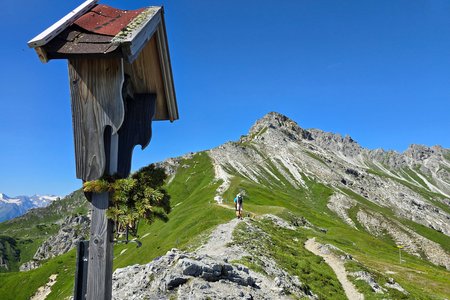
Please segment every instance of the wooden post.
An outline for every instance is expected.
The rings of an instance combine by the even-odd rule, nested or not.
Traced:
[[[83,4],[29,42],[29,46],[35,49],[40,59],[45,62],[51,59],[67,58],[69,62],[69,78],[74,136],[76,167],[76,176],[84,182],[101,179],[105,175],[115,175],[124,179],[129,175],[133,150],[136,145],[141,145],[143,149],[150,143],[152,133],[151,124],[153,120],[178,120],[178,115],[162,7],[154,7],[133,11],[123,11],[104,5],[96,6],[97,0],[86,0]],[[87,272],[87,292],[85,293],[83,284],[86,278],[82,276],[81,291],[78,286],[75,290],[77,299],[108,300],[112,298],[113,224],[105,215],[111,201],[109,193],[91,194],[92,221]],[[103,12],[102,16],[109,21],[102,21],[100,26],[90,26],[97,23],[99,9]],[[119,34],[120,30],[128,32],[125,37]]]
[[[112,222],[106,218],[106,212],[109,202],[109,193],[105,193],[97,194],[93,194],[92,199],[92,212],[91,235],[89,243],[89,260],[88,269],[87,292],[87,300],[107,300],[112,298],[112,274],[113,252],[113,237],[112,233],[113,227]]]
[[[95,60],[69,60],[69,73],[71,81],[71,91],[73,119],[75,142],[75,151],[77,162],[77,176],[84,180],[93,180],[98,179],[105,175],[113,175],[117,173],[118,165],[119,142],[118,131],[124,121],[124,105],[122,97],[122,86],[124,79],[122,59],[97,59]],[[106,212],[111,201],[109,192],[93,194],[91,201],[92,216],[89,246],[89,258],[87,280],[87,300],[108,300],[112,298],[113,230],[113,222],[107,218]]]
[[[91,204],[92,210],[92,216],[89,246],[89,252],[87,300],[108,300],[112,298],[113,242],[113,223],[106,215],[106,211],[109,207],[111,195],[107,192],[93,195]],[[106,160],[107,172],[110,176],[117,172],[118,158],[118,133],[112,134],[107,130],[105,138],[105,150],[107,151]]]

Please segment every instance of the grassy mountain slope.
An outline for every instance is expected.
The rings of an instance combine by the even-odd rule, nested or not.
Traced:
[[[46,208],[37,208],[31,210],[23,216],[4,222],[0,223],[0,231],[4,238],[13,239],[18,252],[14,259],[10,260],[9,271],[18,271],[20,265],[32,259],[33,256],[40,245],[51,235],[55,234],[59,230],[60,224],[63,218],[70,215],[87,213],[87,202],[81,190],[79,190],[59,201],[54,202]],[[8,271],[4,268],[0,267],[0,272]]]
[[[450,297],[450,272],[443,267],[433,264],[421,248],[415,256],[404,252],[400,263],[397,243],[388,229],[395,227],[398,232],[413,239],[415,232],[450,253],[450,237],[439,231],[415,222],[396,211],[395,207],[373,201],[379,190],[366,190],[369,195],[356,191],[357,179],[352,179],[356,185],[348,184],[352,172],[336,158],[306,141],[307,150],[284,140],[291,147],[293,158],[287,164],[275,156],[268,160],[261,140],[270,138],[272,128],[262,127],[249,138],[231,145],[251,158],[239,168],[232,165],[223,165],[229,176],[229,184],[223,195],[224,202],[220,205],[213,200],[223,181],[215,179],[215,169],[209,152],[202,152],[181,160],[174,176],[166,185],[171,198],[172,211],[167,222],[157,221],[151,225],[141,222],[139,226],[139,239],[143,245],[138,249],[134,243],[114,245],[114,269],[134,264],[144,264],[165,253],[173,247],[189,251],[204,243],[213,228],[234,218],[233,198],[241,189],[246,191],[244,210],[252,219],[253,229],[257,228],[257,234],[242,222],[234,233],[234,242],[245,246],[250,254],[239,262],[258,272],[264,272],[262,257],[269,257],[290,274],[297,276],[305,285],[305,289],[310,290],[321,299],[345,299],[344,291],[332,269],[319,257],[306,250],[303,243],[313,237],[322,244],[330,244],[351,255],[354,259],[345,261],[348,272],[367,271],[372,275],[379,285],[383,286],[391,277],[408,291],[408,295],[387,287],[384,294],[376,294],[366,282],[349,277],[367,299],[444,299]],[[0,299],[28,299],[38,288],[46,283],[51,274],[58,274],[57,281],[47,299],[63,299],[72,295],[75,254],[73,250],[68,253],[49,260],[39,268],[25,273],[16,272],[0,273]],[[12,237],[15,242],[8,242],[9,256],[16,249],[20,250],[20,259],[10,266],[16,270],[19,264],[31,258],[41,242],[58,229],[57,221],[65,214],[75,211],[85,212],[84,203],[78,206],[66,207],[51,207],[42,213],[0,224],[0,230],[7,240]],[[380,164],[372,165],[367,161],[367,170],[362,167],[357,170],[361,176],[364,172],[365,178],[361,185],[373,183],[405,188],[415,193],[444,212],[450,212],[444,195],[429,187],[430,182],[437,189],[437,181],[417,168],[390,169]],[[343,195],[352,201],[352,206],[347,209],[349,222],[329,208],[330,198],[337,193]],[[377,235],[361,219],[361,215],[374,216],[386,225]],[[279,227],[269,220],[261,217],[266,214],[277,215],[295,226],[294,230]],[[310,166],[318,168],[326,177],[315,176]],[[342,184],[338,183],[344,175],[347,180]],[[233,161],[239,161],[238,157],[231,156]],[[269,145],[279,142],[274,139]],[[61,202],[63,206],[71,203]]]
[[[271,238],[262,243],[262,249],[290,273],[298,276],[315,293],[325,299],[332,297],[336,299],[344,298],[342,289],[334,274],[322,259],[305,250],[303,246],[304,241],[313,236],[323,243],[330,243],[351,254],[358,261],[349,263],[348,267],[354,270],[370,270],[380,283],[386,282],[388,277],[392,277],[410,292],[409,299],[439,299],[449,295],[448,271],[417,257],[405,254],[403,264],[398,263],[398,252],[394,242],[388,238],[376,238],[363,230],[351,228],[337,217],[326,206],[328,198],[333,192],[330,188],[305,177],[307,185],[306,189],[297,189],[287,184],[273,183],[268,187],[250,181],[236,175],[228,191],[224,195],[225,205],[231,208],[233,196],[240,190],[245,189],[248,195],[245,201],[245,211],[255,217],[268,213],[277,215],[289,221],[303,217],[313,224],[316,230],[298,227],[296,231],[284,230],[275,227],[270,222],[255,220],[256,224]],[[176,175],[167,187],[172,197],[173,210],[167,223],[158,221],[151,225],[140,223],[139,233],[143,246],[139,249],[132,243],[127,245],[119,244],[115,246],[114,268],[137,263],[145,263],[163,254],[173,247],[188,250],[203,243],[212,227],[234,218],[234,212],[228,208],[219,206],[213,200],[216,188],[221,183],[214,181],[214,171],[207,153],[198,153],[193,158],[182,161]],[[73,250],[66,254],[50,260],[38,269],[23,273],[19,272],[0,274],[0,295],[2,299],[27,299],[41,286],[45,284],[51,274],[58,274],[57,280],[48,299],[60,299],[72,295],[75,254]],[[384,213],[383,209],[368,203],[356,195],[349,193],[361,206]],[[370,290],[367,284],[355,281],[369,300],[380,298]],[[244,263],[256,270],[260,269],[257,259],[248,258]],[[404,296],[394,290],[389,290],[390,299],[398,299]],[[243,239],[235,242],[242,242],[253,237],[245,234],[245,228],[238,229],[244,232],[238,235]],[[389,275],[384,274],[388,270],[396,273]],[[27,281],[26,289],[21,283]]]
[[[213,182],[214,174],[211,163],[206,153],[199,153],[191,159],[183,161],[178,173],[167,187],[169,192],[172,197],[171,202],[173,208],[168,222],[157,221],[153,224],[149,225],[143,222],[139,226],[139,233],[143,246],[137,249],[134,243],[126,244],[117,244],[114,248],[115,255],[114,268],[121,267],[137,263],[146,263],[163,254],[174,247],[184,249],[200,244],[207,236],[207,232],[219,224],[227,221],[235,216],[227,209],[216,205],[212,201],[218,182]],[[62,299],[71,295],[73,291],[73,281],[75,261],[75,251],[73,250],[66,254],[52,259],[39,268],[26,272],[16,272],[0,274],[0,299],[28,299],[38,288],[46,283],[51,274],[59,274],[56,283],[47,299]],[[21,288],[23,280],[30,282],[25,289]],[[10,231],[20,230],[17,228],[9,228]],[[15,294],[11,291],[20,291]]]
[[[391,276],[411,293],[408,299],[441,299],[450,295],[450,287],[449,272],[442,267],[438,267],[423,259],[403,253],[404,262],[399,264],[398,250],[394,241],[387,236],[383,238],[377,238],[362,229],[355,229],[345,223],[326,207],[328,198],[332,193],[332,189],[313,181],[307,181],[308,189],[300,190],[285,186],[281,189],[267,188],[243,179],[235,179],[224,198],[229,199],[242,188],[246,190],[249,196],[245,203],[245,209],[257,214],[272,213],[280,216],[287,220],[297,216],[302,216],[318,227],[327,229],[326,233],[319,231],[312,232],[307,229],[298,229],[304,236],[302,240],[315,236],[321,242],[325,244],[329,243],[336,246],[355,257],[359,263],[351,263],[352,270],[369,270],[378,275],[380,283],[385,283]],[[448,237],[423,226],[406,220],[400,220],[415,229],[420,227],[425,236],[433,238],[443,246],[447,245]],[[385,214],[392,218],[396,218],[391,211],[377,206],[356,194],[348,192],[359,203],[354,209],[361,207]],[[367,285],[359,283],[366,297],[372,297],[377,298]],[[394,300],[402,296],[394,290],[390,290]],[[285,242],[280,246],[281,250],[289,242]],[[386,275],[386,271],[395,272],[395,274]],[[284,242],[292,239],[294,235],[290,238],[283,238]],[[277,252],[271,254],[277,257]],[[380,299],[387,296],[381,295]],[[284,253],[278,253],[281,257]]]

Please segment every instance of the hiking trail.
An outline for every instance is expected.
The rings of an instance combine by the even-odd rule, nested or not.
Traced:
[[[362,300],[364,299],[364,295],[358,292],[353,284],[349,281],[347,277],[347,273],[345,269],[343,261],[338,258],[337,256],[330,252],[331,253],[326,254],[320,250],[321,244],[315,241],[315,237],[307,240],[305,244],[305,248],[316,255],[321,256],[325,261],[333,270],[344,289],[346,295],[349,299]]]

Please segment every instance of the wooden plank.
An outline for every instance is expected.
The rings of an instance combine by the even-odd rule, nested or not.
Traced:
[[[43,46],[73,23],[75,20],[90,10],[99,0],[87,0],[75,9],[69,13],[64,17],[48,28],[28,42],[28,47],[33,48],[40,46]]]
[[[140,69],[136,72],[145,73],[142,70],[143,60],[148,67],[159,65],[159,71],[152,69],[154,76],[162,76],[162,88],[157,91],[158,98],[157,101],[157,111],[155,117],[156,120],[169,120],[173,121],[179,118],[170,59],[164,21],[163,8],[161,8],[149,21],[144,29],[135,30],[133,34],[122,40],[122,51],[127,62],[131,62],[133,68]],[[154,92],[154,89],[149,89],[138,91],[143,93]],[[144,82],[151,84],[147,76],[142,76]],[[156,36],[156,48],[148,44],[153,44]],[[152,61],[158,58],[158,63]],[[164,96],[160,93],[163,92]]]
[[[69,71],[72,112],[75,146],[76,169],[77,177],[86,181],[94,180],[100,178],[104,174],[106,166],[105,146],[103,141],[104,133],[106,126],[111,126],[113,134],[116,134],[123,122],[125,112],[121,92],[123,81],[123,65],[121,59],[80,59],[69,59]]]
[[[162,20],[160,26],[158,27],[156,35],[157,39],[157,44],[161,65],[161,70],[163,78],[167,104],[169,117],[170,121],[177,120],[179,117],[175,91],[171,64],[166,32],[165,27],[164,15],[162,13]]]
[[[91,232],[89,243],[89,257],[87,287],[87,300],[108,300],[112,298],[112,284],[113,262],[113,229],[114,225],[112,220],[108,219],[106,215],[106,211],[109,207],[111,195],[108,193],[94,194],[92,196],[91,208],[92,208]],[[106,164],[106,174],[112,175],[117,173],[119,148],[119,135],[109,127],[106,131],[102,140],[105,146]]]
[[[118,168],[117,172],[119,176],[126,177],[129,175],[131,168],[132,153],[135,146],[140,144],[143,150],[150,142],[152,134],[152,120],[155,114],[156,100],[156,94],[134,94],[134,97],[126,97],[126,110],[127,112],[122,126],[119,130],[119,151]]]
[[[158,10],[158,12],[145,22],[145,24],[141,30],[135,31],[126,39],[131,41],[129,43],[125,43],[125,48],[124,46],[127,61],[131,62],[135,60],[148,41],[150,40],[156,31],[161,21],[161,14]]]
[[[107,219],[106,214],[109,203],[109,193],[105,192],[106,193],[94,194],[92,196],[92,204],[91,202],[92,215],[89,248],[89,257],[87,287],[87,300],[108,300],[112,298],[112,271],[113,249],[113,225],[111,220]]]
[[[148,33],[146,34],[150,38],[155,29],[159,22],[156,22],[156,26],[152,21],[154,20],[159,21],[158,16],[159,17],[162,11],[162,6],[153,6],[151,7],[147,7],[145,11],[142,13],[143,19],[138,16],[135,21],[130,22],[124,30],[128,34],[123,38],[122,42],[131,42],[137,39],[137,36],[143,33]]]
[[[168,120],[169,118],[167,107],[164,84],[162,78],[160,61],[157,46],[156,36],[154,35],[141,52],[135,61],[130,64],[124,61],[124,67],[125,73],[129,75],[132,81],[135,93],[140,94],[157,94],[156,105],[155,120]]]
[[[35,49],[35,53],[36,52],[38,56],[41,61],[41,62],[46,63],[47,63],[49,59],[47,53],[47,52],[44,48],[40,47],[36,47]]]
[[[68,42],[62,42],[59,47],[56,43],[51,48],[46,46],[47,52],[49,57],[54,57],[60,55],[64,55],[65,59],[69,55],[91,55],[89,54],[96,55],[107,55],[110,53],[115,51],[118,47],[117,45],[112,45],[108,43],[90,43]]]

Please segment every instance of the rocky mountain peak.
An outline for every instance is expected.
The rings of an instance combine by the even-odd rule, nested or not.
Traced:
[[[257,120],[250,130],[248,136],[252,138],[265,134],[267,132],[275,130],[277,132],[281,132],[287,135],[292,139],[312,139],[311,135],[308,131],[301,128],[297,123],[286,116],[277,112],[270,112],[261,118],[262,119]]]
[[[404,153],[407,157],[409,157],[415,160],[419,160],[421,161],[431,157],[432,156],[438,151],[439,151],[438,147],[430,147],[422,145],[415,144],[411,144],[408,148]]]

